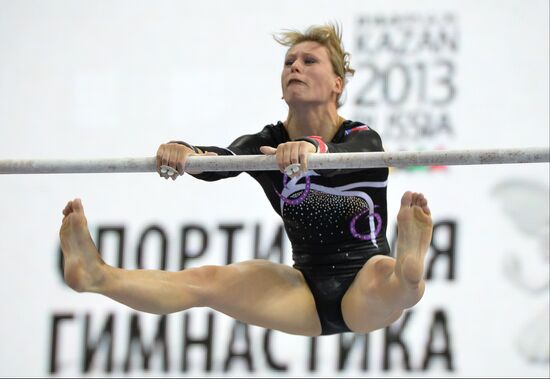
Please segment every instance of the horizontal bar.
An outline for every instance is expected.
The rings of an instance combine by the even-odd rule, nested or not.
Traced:
[[[550,151],[548,147],[531,147],[529,148],[490,149],[433,151],[416,152],[412,151],[390,152],[311,154],[308,159],[308,169],[346,169],[388,167],[465,165],[473,165],[527,163],[539,163],[550,162]],[[152,157],[142,158],[77,159],[41,160],[0,160],[0,174],[40,174],[63,173],[123,173],[156,172],[156,158]],[[274,156],[256,155],[239,156],[193,156],[188,159],[186,170],[193,172],[220,171],[255,171],[278,170]]]

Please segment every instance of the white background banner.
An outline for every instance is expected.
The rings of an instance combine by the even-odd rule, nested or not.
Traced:
[[[0,376],[224,376],[532,376],[549,377],[549,164],[421,167],[391,171],[388,190],[388,239],[394,240],[399,197],[406,190],[421,191],[429,198],[435,225],[433,242],[428,256],[427,289],[423,300],[389,328],[364,335],[347,334],[310,339],[243,325],[207,309],[196,309],[163,317],[136,312],[100,295],[75,293],[62,282],[58,234],[64,206],[69,199],[82,198],[93,237],[107,262],[125,268],[162,268],[169,270],[261,258],[292,264],[290,247],[280,221],[258,185],[247,175],[210,184],[188,177],[168,182],[153,174],[0,175],[0,299]],[[287,116],[279,84],[285,49],[273,40],[272,33],[337,20],[343,25],[345,46],[357,71],[347,87],[346,103],[339,111],[344,117],[366,122],[381,134],[386,151],[549,146],[549,5],[547,0],[387,1],[108,1],[54,1],[0,0],[0,159],[139,157],[153,156],[159,144],[176,138],[200,145],[226,146],[241,134],[253,133]]]

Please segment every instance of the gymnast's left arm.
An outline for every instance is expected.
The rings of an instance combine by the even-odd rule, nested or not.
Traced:
[[[317,153],[340,153],[363,152],[383,152],[384,150],[381,138],[377,132],[366,125],[360,125],[351,128],[346,131],[346,135],[338,142],[324,142],[321,138],[313,136],[301,138],[301,140],[306,140],[317,146]],[[325,169],[316,171],[325,176],[331,176],[365,170],[363,169]],[[380,171],[388,172],[385,167]]]

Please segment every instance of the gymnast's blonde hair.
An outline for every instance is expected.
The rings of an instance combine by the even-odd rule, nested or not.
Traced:
[[[302,42],[311,41],[316,42],[322,45],[327,49],[334,72],[338,76],[342,79],[343,90],[347,82],[347,76],[353,76],[355,70],[350,67],[350,53],[345,51],[342,41],[342,27],[337,24],[330,24],[310,26],[304,33],[296,30],[286,30],[278,34],[273,36],[276,41],[281,44],[290,48]],[[337,101],[340,106],[340,95]]]

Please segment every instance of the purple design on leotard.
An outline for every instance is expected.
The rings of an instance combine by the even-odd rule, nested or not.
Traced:
[[[306,181],[304,190],[303,190],[301,195],[295,199],[290,199],[284,196],[280,193],[274,188],[274,190],[281,200],[286,204],[294,206],[299,204],[304,201],[308,194],[309,194],[311,185],[310,177],[309,176],[305,176],[305,181]],[[288,178],[288,177],[285,173],[283,181],[284,188],[287,188]]]
[[[369,212],[369,208],[365,208],[365,209],[353,218],[350,223],[350,231],[353,237],[367,241],[372,239],[372,234],[360,234],[356,229],[355,225],[358,219],[362,216]],[[382,221],[381,217],[378,213],[374,213],[368,217],[375,217],[377,224],[375,230],[374,237],[378,236],[381,230],[382,225]]]
[[[354,238],[366,241],[371,241],[376,246],[376,239],[380,233],[383,225],[382,218],[380,214],[373,210],[379,206],[373,204],[369,197],[366,199],[362,199],[367,202],[366,207],[360,210],[352,219],[349,224],[349,229],[350,233]],[[301,184],[304,186],[300,195],[294,199],[291,199],[281,193],[274,187],[273,189],[282,202],[287,205],[294,206],[301,204],[307,197],[311,191],[311,182],[310,175],[305,175],[305,184]],[[367,234],[362,234],[356,230],[356,224],[363,215],[367,217],[369,222],[370,230]],[[356,195],[351,191],[342,190],[335,193],[329,192],[328,188],[326,193],[333,196],[350,197],[355,197]],[[303,179],[301,177],[292,182],[290,189],[288,184],[290,177],[286,175],[283,175],[283,188],[287,190],[295,188],[297,181]],[[288,196],[298,193],[297,189]],[[321,185],[320,191],[325,193]],[[372,206],[374,209],[370,210]]]

